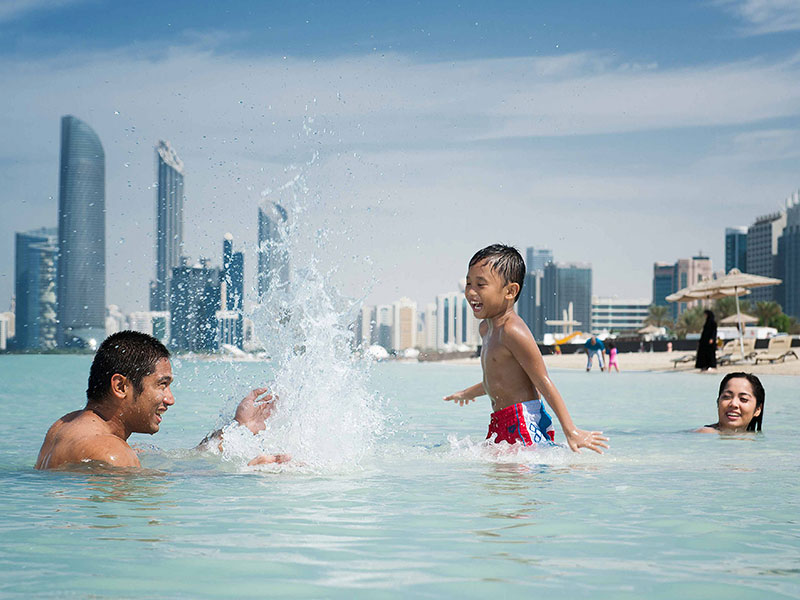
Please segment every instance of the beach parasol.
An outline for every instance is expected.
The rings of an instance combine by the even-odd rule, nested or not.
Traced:
[[[720,323],[724,325],[741,323],[742,324],[751,324],[756,323],[760,320],[758,318],[744,313],[737,315],[731,315],[721,320]]]
[[[743,295],[750,294],[750,288],[769,286],[780,284],[782,280],[774,278],[744,273],[734,267],[728,274],[716,279],[708,279],[683,289],[666,297],[668,302],[686,302],[701,299],[716,299],[733,296],[736,298],[737,319],[741,318],[740,308],[738,298]],[[740,346],[744,356],[743,341],[743,335],[740,330]]]
[[[648,325],[638,330],[637,332],[641,334],[653,334],[658,333],[660,332],[662,328],[654,326],[655,325]]]

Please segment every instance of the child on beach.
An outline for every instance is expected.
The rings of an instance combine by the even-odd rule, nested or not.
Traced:
[[[607,440],[601,432],[580,430],[573,423],[563,399],[549,377],[540,352],[530,330],[513,309],[521,291],[526,270],[522,257],[515,248],[497,244],[479,251],[470,260],[466,282],[465,295],[475,317],[482,320],[479,331],[482,338],[481,361],[484,381],[444,398],[462,406],[485,394],[490,397],[493,409],[487,439],[494,437],[494,442],[521,443],[526,446],[541,443],[550,444],[555,439],[552,422],[541,401],[541,395],[545,398],[558,419],[569,447],[577,453],[581,447],[603,454],[601,448],[608,448]]]

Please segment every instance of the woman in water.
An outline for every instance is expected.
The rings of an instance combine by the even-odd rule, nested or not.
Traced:
[[[748,431],[760,431],[764,412],[765,391],[760,381],[755,375],[742,372],[734,372],[726,375],[721,382],[717,401],[718,411],[718,422],[705,426],[695,431],[702,432],[737,433]]]
[[[706,371],[716,368],[716,357],[717,325],[712,310],[705,310],[706,320],[699,340],[696,358],[696,367],[702,371]]]

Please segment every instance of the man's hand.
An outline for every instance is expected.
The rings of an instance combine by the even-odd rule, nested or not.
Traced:
[[[274,455],[263,454],[259,455],[248,463],[248,466],[254,466],[263,464],[282,463],[287,462],[291,460],[291,456],[287,454],[278,454]]]
[[[591,432],[578,429],[569,432],[565,432],[568,444],[573,452],[580,453],[579,448],[587,448],[603,455],[601,448],[608,449],[608,438],[603,436],[602,432],[592,431]]]
[[[274,406],[274,402],[276,398],[270,393],[268,388],[258,388],[253,390],[241,401],[236,410],[234,418],[239,424],[248,427],[254,435],[266,428],[265,420],[270,417]]]

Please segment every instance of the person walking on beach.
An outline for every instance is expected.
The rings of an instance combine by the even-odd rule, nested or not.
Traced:
[[[520,443],[526,446],[553,443],[555,433],[551,419],[542,403],[541,396],[545,398],[559,420],[568,445],[576,453],[581,448],[587,448],[599,453],[608,446],[602,432],[579,430],[573,422],[564,401],[549,376],[537,344],[527,326],[513,308],[522,288],[526,269],[522,257],[515,248],[498,244],[480,250],[470,260],[466,281],[465,296],[476,318],[481,320],[479,329],[482,340],[481,361],[484,381],[446,397],[444,401],[453,401],[462,406],[485,394],[489,396],[493,408],[487,438],[495,442]]]
[[[715,319],[714,314],[711,310],[705,310],[706,320],[699,340],[696,358],[696,368],[704,372],[715,369],[716,367],[716,360],[717,326]]]
[[[603,359],[604,345],[602,341],[597,338],[595,334],[592,334],[589,340],[585,341],[585,351],[587,355],[587,365],[586,370],[587,372],[592,369],[593,359],[596,355],[598,364],[601,371],[604,371],[604,364]]]
[[[91,364],[87,393],[87,403],[84,408],[63,416],[48,429],[34,468],[42,470],[94,462],[113,467],[140,467],[140,461],[135,451],[128,445],[127,440],[132,433],[157,434],[165,412],[176,402],[170,387],[173,380],[169,351],[161,342],[149,335],[133,331],[122,331],[109,336],[100,346]],[[265,427],[264,422],[271,410],[270,396],[258,399],[268,391],[265,387],[253,391],[242,401],[237,409],[235,420],[255,433]],[[250,464],[287,461],[287,455],[259,455]],[[203,440],[221,443],[221,430]]]

